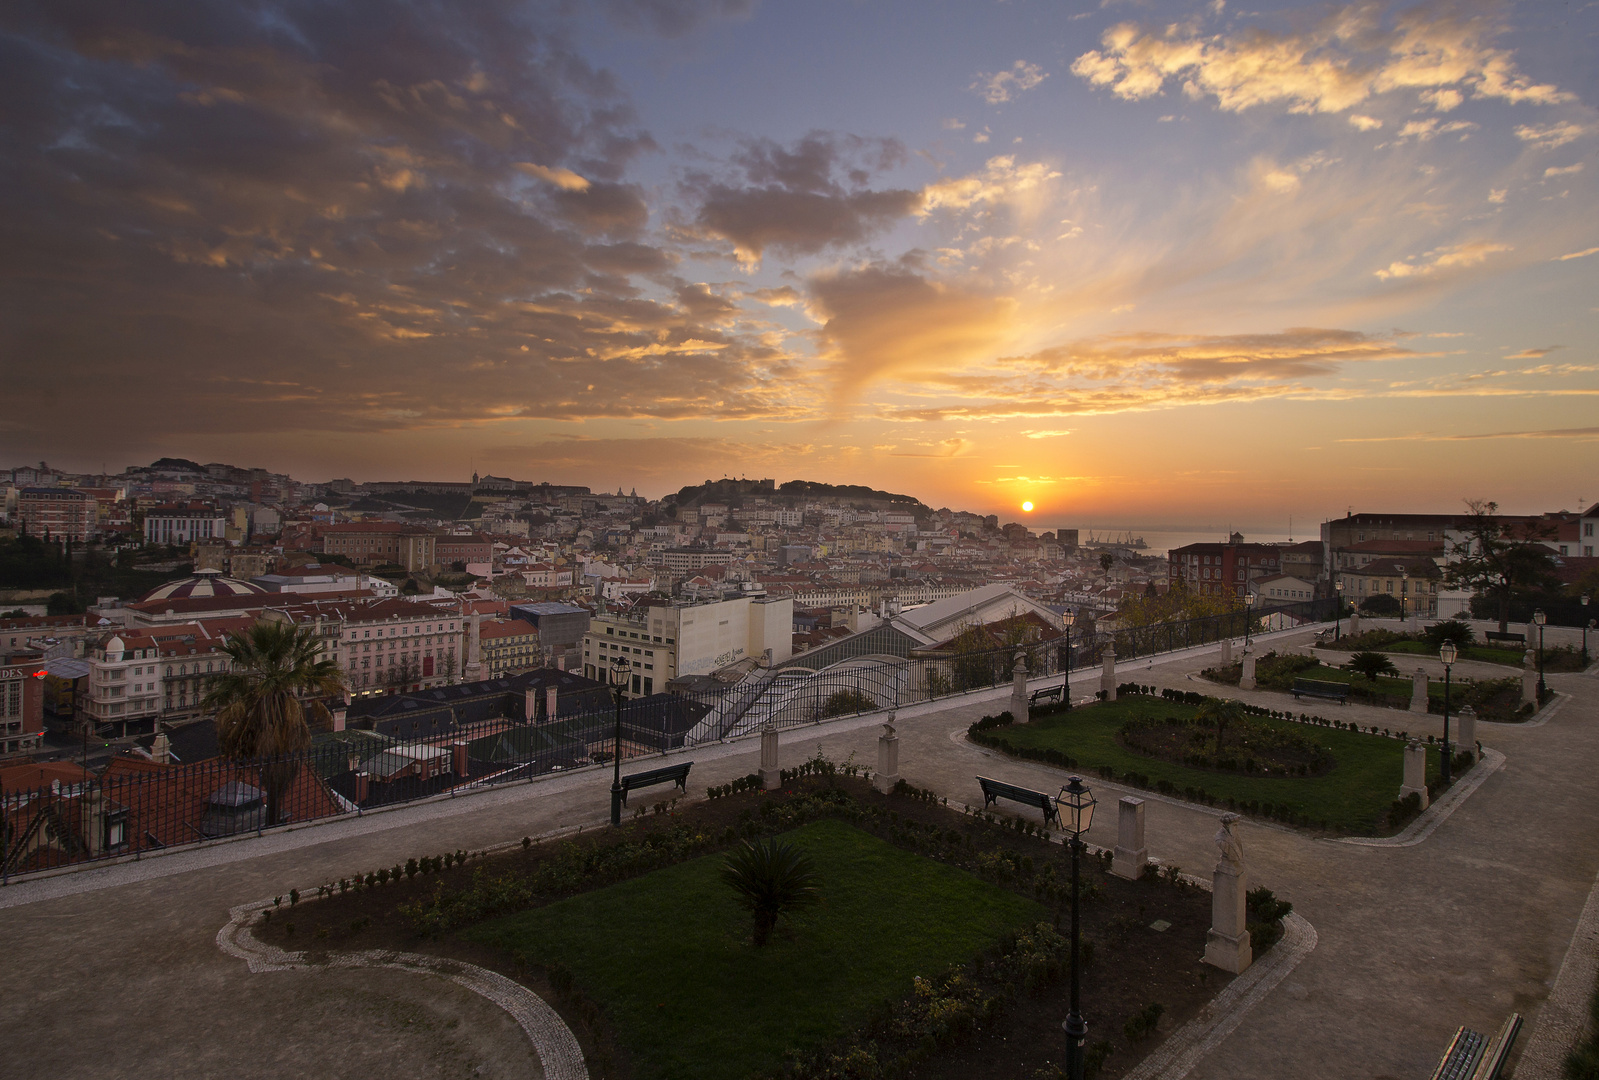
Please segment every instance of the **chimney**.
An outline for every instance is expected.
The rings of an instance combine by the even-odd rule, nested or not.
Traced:
[[[364,771],[357,771],[355,775],[355,796],[354,800],[358,805],[362,804],[367,800],[369,793],[369,774]]]
[[[170,741],[166,733],[158,733],[155,738],[150,751],[152,760],[158,763],[165,764],[169,763],[171,759]]]
[[[453,770],[458,777],[465,778],[468,774],[467,742],[457,741],[451,744]]]
[[[333,730],[337,732],[346,730],[347,714],[347,707],[338,707],[331,711]]]
[[[524,691],[524,720],[529,723],[534,722],[538,719],[537,705],[538,691],[536,686],[528,686]]]
[[[545,688],[545,715],[548,720],[555,720],[558,716],[558,687],[552,684]]]

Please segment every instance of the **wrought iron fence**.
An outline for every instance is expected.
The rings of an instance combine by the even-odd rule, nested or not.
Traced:
[[[249,763],[220,759],[168,764],[124,757],[114,759],[104,771],[0,795],[0,878],[123,856],[138,856],[201,841],[261,833],[270,827],[330,819],[414,800],[518,782],[611,760],[619,741],[624,760],[745,736],[767,727],[791,729],[836,718],[968,694],[1010,683],[1018,652],[1032,680],[1099,665],[1110,647],[1120,661],[1243,636],[1248,618],[1257,629],[1280,623],[1301,624],[1332,619],[1334,600],[1264,607],[1247,617],[1244,612],[1087,635],[1083,633],[980,652],[927,651],[907,656],[869,654],[850,657],[817,671],[798,663],[781,669],[758,669],[737,683],[628,701],[620,711],[601,707],[551,720],[485,719],[409,740],[357,729],[321,734],[306,753]]]

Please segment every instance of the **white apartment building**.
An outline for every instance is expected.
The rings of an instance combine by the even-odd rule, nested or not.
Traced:
[[[220,511],[209,509],[202,510],[194,509],[168,510],[156,509],[147,512],[144,521],[144,540],[152,544],[186,544],[193,541],[226,538],[226,518]]]
[[[668,681],[681,675],[708,673],[750,657],[767,664],[786,662],[792,655],[793,599],[739,598],[700,604],[662,603],[636,607],[629,612],[596,615],[582,641],[584,676],[608,683],[613,657],[625,657],[633,670],[627,694],[642,697],[664,689]]]
[[[112,727],[119,736],[152,731],[161,711],[161,685],[158,640],[147,633],[125,632],[111,634],[89,653],[88,699],[81,704],[86,721],[98,728]]]
[[[311,626],[325,644],[326,654],[339,662],[351,693],[359,695],[427,688],[460,681],[464,669],[466,620],[457,612],[406,599],[386,599],[364,604],[345,601],[307,602],[267,610],[262,617]]]

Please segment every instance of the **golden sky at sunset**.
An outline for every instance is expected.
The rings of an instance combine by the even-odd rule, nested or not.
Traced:
[[[460,478],[477,471],[657,494],[724,473],[863,483],[1014,517],[1025,498],[1041,523],[1313,520],[1355,509],[1453,510],[1469,495],[1525,512],[1599,501],[1599,216],[1594,207],[1598,6],[1454,2],[1305,4],[1246,11],[1227,2],[945,3],[611,0],[593,4],[13,4],[0,17],[6,410],[0,437],[9,460],[116,469],[166,453],[285,470],[305,479]]]

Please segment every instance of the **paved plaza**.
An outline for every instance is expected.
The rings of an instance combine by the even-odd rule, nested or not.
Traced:
[[[387,968],[257,971],[217,945],[231,908],[414,855],[489,846],[581,827],[602,827],[608,808],[609,772],[589,770],[466,797],[437,800],[314,827],[12,885],[0,891],[0,949],[7,977],[0,1012],[7,1078],[154,1076],[187,1077],[541,1076],[537,1057],[516,1020],[490,1001],[446,979]],[[1562,697],[1531,725],[1479,724],[1479,739],[1493,754],[1479,786],[1418,842],[1368,845],[1334,842],[1247,819],[1237,827],[1254,881],[1273,889],[1315,928],[1315,948],[1214,1047],[1189,1064],[1192,1078],[1383,1078],[1425,1080],[1460,1023],[1491,1033],[1513,1009],[1529,1016],[1517,1080],[1553,1080],[1559,1053],[1581,1024],[1593,968],[1593,909],[1578,934],[1599,867],[1599,675],[1550,675]],[[1007,707],[1008,689],[902,710],[898,717],[901,775],[960,804],[980,802],[976,773],[1052,792],[1064,781],[1061,770],[1001,758],[964,742],[964,729],[975,718]],[[1146,801],[1150,856],[1208,876],[1219,812],[1136,791]],[[835,761],[874,762],[879,718],[861,716],[783,734],[782,763],[790,766],[820,750]],[[1213,648],[1124,665],[1118,680],[1204,691],[1195,673],[1217,658]],[[693,749],[692,793],[756,770],[759,740]],[[1327,703],[1303,709],[1358,722],[1439,735],[1442,718]],[[1098,814],[1090,842],[1113,846],[1116,814]],[[1129,791],[1090,777],[1103,806]],[[1284,709],[1286,696],[1252,691],[1241,699]],[[1073,683],[1079,698],[1097,689],[1097,672],[1082,672]],[[1277,648],[1309,645],[1307,632],[1274,635]],[[1557,999],[1549,998],[1577,937]]]

